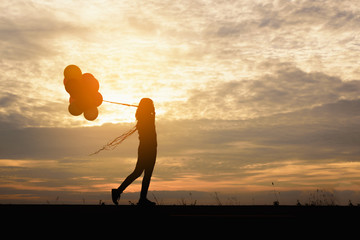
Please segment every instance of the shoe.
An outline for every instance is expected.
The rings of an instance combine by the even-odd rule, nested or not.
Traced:
[[[121,194],[119,190],[117,189],[112,189],[111,193],[112,197],[112,200],[115,205],[118,205],[118,201],[120,198],[120,194]]]
[[[140,199],[138,203],[137,204],[137,205],[144,206],[155,206],[156,204],[156,203],[149,200],[145,198],[146,199]]]

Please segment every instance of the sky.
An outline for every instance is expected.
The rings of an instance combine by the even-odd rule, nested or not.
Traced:
[[[118,187],[121,182],[135,167],[138,142],[136,133],[114,150],[88,156],[106,143],[130,129],[135,123],[135,108],[103,103],[99,108],[99,117],[94,121],[88,121],[82,116],[74,117],[68,113],[68,95],[63,86],[63,69],[70,64],[76,64],[84,72],[92,73],[100,83],[100,91],[105,100],[136,104],[145,96],[154,100],[156,111],[156,124],[158,136],[158,157],[150,188],[149,198],[164,204],[182,203],[217,204],[219,199],[225,204],[270,204],[277,199],[281,204],[310,203],[314,201],[339,204],[360,203],[360,70],[359,63],[360,41],[360,2],[345,0],[281,0],[277,1],[163,0],[142,1],[138,0],[48,1],[14,1],[0,1],[0,203],[97,203],[101,200],[110,204],[110,189]],[[142,183],[140,179],[128,188],[119,204],[136,201]]]

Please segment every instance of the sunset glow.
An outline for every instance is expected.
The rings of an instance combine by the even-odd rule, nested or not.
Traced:
[[[338,204],[345,204],[350,200],[360,204],[360,72],[359,63],[360,41],[360,1],[305,0],[243,1],[190,0],[186,1],[114,1],[110,0],[80,1],[1,1],[0,6],[0,45],[1,57],[0,96],[0,203],[43,203],[49,199],[61,199],[66,203],[78,203],[87,198],[89,203],[96,203],[100,198],[110,204],[109,191],[118,185],[134,168],[137,156],[138,138],[136,133],[115,149],[93,156],[87,156],[135,125],[135,108],[103,102],[96,120],[88,121],[82,116],[73,116],[68,112],[69,96],[63,85],[63,72],[66,65],[74,64],[80,67],[83,73],[91,73],[100,83],[100,92],[105,100],[137,105],[143,97],[151,98],[155,104],[158,141],[158,157],[149,191],[159,192],[209,192],[209,198],[203,201],[210,204],[214,191],[227,197],[241,194],[243,203],[251,204],[256,194],[270,197],[256,202],[270,205],[274,188],[284,196],[280,201],[295,205],[296,198],[306,199],[307,193],[319,189],[334,193]],[[126,190],[131,193],[140,191],[141,181],[137,182]],[[167,204],[177,199],[166,200],[166,194],[162,198]]]

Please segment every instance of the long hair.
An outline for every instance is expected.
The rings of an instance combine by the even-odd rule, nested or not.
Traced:
[[[136,120],[142,119],[143,118],[149,115],[153,115],[155,114],[155,110],[153,102],[150,98],[142,98],[140,102],[136,112],[135,114]]]
[[[153,102],[150,98],[142,98],[139,104],[135,114],[135,117],[137,121],[136,125],[128,131],[111,141],[95,152],[89,155],[93,155],[97,154],[103,150],[112,150],[116,148],[117,146],[134,133],[138,130],[138,126],[139,122],[143,122],[141,121],[147,119],[150,117],[154,119],[155,115],[155,108]]]

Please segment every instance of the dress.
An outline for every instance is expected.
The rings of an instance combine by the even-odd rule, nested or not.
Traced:
[[[145,169],[154,166],[156,160],[157,150],[157,137],[155,125],[155,117],[152,115],[151,115],[138,119],[137,128],[139,136],[138,158],[137,167],[140,167],[140,169]]]

